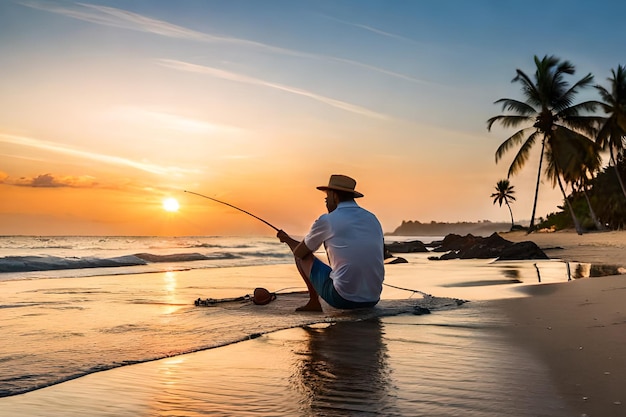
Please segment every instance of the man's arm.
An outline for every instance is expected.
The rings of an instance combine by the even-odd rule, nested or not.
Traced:
[[[281,242],[286,243],[290,248],[295,257],[302,259],[311,254],[312,252],[305,244],[303,241],[301,242],[294,239],[290,237],[287,233],[281,230],[277,234],[277,236]]]

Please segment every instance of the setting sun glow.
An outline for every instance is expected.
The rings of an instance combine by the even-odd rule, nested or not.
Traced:
[[[180,206],[178,202],[175,198],[167,198],[163,200],[162,205],[164,209],[165,210],[169,212],[176,212],[179,210]]]
[[[358,203],[378,217],[385,233],[393,233],[403,221],[436,222],[509,222],[511,213],[519,224],[556,212],[564,200],[560,188],[542,183],[534,207],[542,146],[533,145],[523,169],[509,180],[517,198],[511,212],[489,198],[497,181],[506,176],[517,151],[504,154],[496,164],[494,154],[516,130],[499,124],[487,130],[489,118],[510,111],[493,102],[503,97],[525,101],[521,84],[511,82],[518,69],[531,76],[536,68],[534,57],[548,54],[575,67],[576,74],[564,74],[563,83],[574,83],[590,72],[600,87],[611,89],[608,81],[624,50],[619,28],[626,11],[626,2],[599,0],[592,4],[610,11],[590,23],[589,2],[528,1],[514,10],[491,1],[395,2],[392,8],[382,0],[304,1],[216,1],[0,0],[0,235],[229,236],[276,235],[272,229],[223,206],[182,194],[188,188],[238,205],[282,225],[289,234],[304,236],[326,207],[317,187],[327,183],[331,174],[345,174],[357,180],[356,188],[366,196]],[[501,36],[511,26],[533,19],[533,30],[528,42]],[[601,100],[597,89],[580,87],[572,103]],[[546,52],[536,46],[546,39],[554,40]],[[538,16],[532,3],[543,8]]]

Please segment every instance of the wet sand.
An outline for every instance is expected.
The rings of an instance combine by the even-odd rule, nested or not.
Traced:
[[[506,313],[512,323],[505,331],[511,339],[546,363],[559,393],[573,411],[575,416],[604,417],[626,416],[626,275],[577,280],[569,283],[532,286],[525,289],[530,297],[496,301],[491,304]],[[532,240],[545,250],[549,256],[565,260],[613,265],[626,266],[626,232],[591,233],[580,236],[572,231],[549,233],[536,233],[529,235],[519,232],[502,234],[505,238],[513,241]]]
[[[511,343],[509,337],[501,331],[504,324],[498,310],[486,308],[479,302],[424,316],[404,315],[359,321],[327,323],[284,330],[225,347],[110,370],[24,394],[0,399],[0,415],[61,417],[96,416],[426,416],[525,417],[570,417],[566,405],[556,392],[547,368],[522,347]]]

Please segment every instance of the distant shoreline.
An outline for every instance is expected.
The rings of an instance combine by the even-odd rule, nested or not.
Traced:
[[[396,228],[393,232],[385,233],[386,236],[445,236],[452,233],[460,235],[464,235],[471,234],[477,236],[488,236],[494,233],[502,233],[510,231],[511,227],[511,222],[492,222],[488,221],[472,222],[458,222],[454,223],[438,222],[423,223],[418,221],[403,221],[401,225]]]

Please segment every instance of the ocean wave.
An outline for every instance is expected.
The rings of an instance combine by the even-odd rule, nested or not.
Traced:
[[[293,258],[293,256],[290,251],[289,253],[285,252],[275,252],[259,251],[255,251],[253,252],[241,252],[240,254],[246,257],[261,257],[272,258],[285,259],[289,259]]]
[[[149,263],[168,262],[180,262],[204,260],[213,260],[236,259],[241,258],[241,256],[229,253],[214,254],[210,255],[205,255],[198,253],[184,253],[163,255],[159,255],[148,253],[139,253],[139,254],[132,255]]]
[[[254,247],[254,246],[246,244],[240,244],[232,245],[224,244],[202,243],[186,243],[179,246],[185,248],[219,248],[224,249],[228,248],[237,249],[242,249]]]
[[[85,257],[33,256],[8,256],[0,258],[0,273],[19,272],[44,271],[77,269],[124,267],[146,265],[150,263],[159,263],[184,262],[205,260],[225,260],[242,258],[240,256],[230,253],[224,253],[205,255],[198,253],[184,253],[161,255],[146,253],[137,253],[139,254],[128,255],[110,258]]]
[[[41,271],[67,269],[83,269],[88,268],[111,267],[145,265],[147,262],[134,256],[125,256],[107,259],[86,257],[87,258],[70,258],[54,256],[8,256],[0,259],[0,272],[16,272]]]

